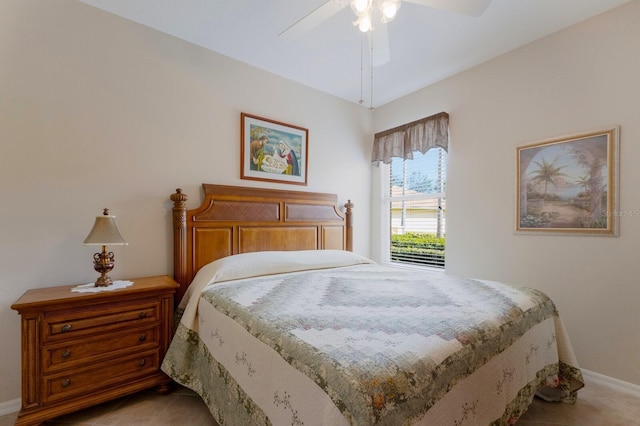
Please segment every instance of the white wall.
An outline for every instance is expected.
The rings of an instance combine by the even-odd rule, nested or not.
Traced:
[[[111,277],[120,278],[172,273],[169,195],[179,186],[189,195],[188,208],[196,208],[201,201],[200,183],[211,183],[337,193],[341,205],[350,197],[355,204],[355,252],[369,256],[370,165],[371,113],[366,109],[294,83],[75,1],[1,0],[0,5],[0,231],[0,342],[0,402],[14,400],[20,396],[20,316],[9,307],[26,289],[94,281],[96,274],[91,264],[94,248],[81,245],[102,207],[110,208],[129,247],[113,247],[117,262]],[[309,128],[308,187],[240,180],[240,112],[245,112]]]
[[[640,82],[640,1],[633,1],[614,10],[538,41],[378,109],[374,112],[374,131],[378,132],[441,111],[449,112],[451,139],[448,162],[447,202],[448,208],[447,273],[504,281],[540,288],[554,299],[567,328],[582,368],[640,385],[640,213],[640,188],[637,163],[640,156]],[[514,235],[516,164],[516,147],[560,136],[613,126],[621,125],[620,154],[620,210],[637,214],[620,218],[620,237]],[[378,173],[373,173],[373,205],[378,205]]]

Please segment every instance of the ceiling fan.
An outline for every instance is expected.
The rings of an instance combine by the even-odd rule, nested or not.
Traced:
[[[380,23],[385,24],[393,19],[401,4],[401,0],[328,0],[317,8],[306,15],[281,32],[279,36],[289,37],[293,38],[298,37],[316,27],[333,15],[350,5],[357,18],[354,24],[364,33],[368,33],[370,46],[375,45],[376,55],[373,59],[373,65],[377,66],[387,63],[390,59],[387,25],[379,25],[373,26],[374,15],[379,15]],[[491,0],[403,0],[408,2],[433,8],[476,17],[481,15],[487,8]]]

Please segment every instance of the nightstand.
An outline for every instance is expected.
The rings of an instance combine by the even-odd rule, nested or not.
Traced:
[[[73,285],[29,290],[10,307],[21,314],[22,352],[22,407],[15,425],[35,425],[51,418],[155,386],[160,393],[169,393],[171,381],[159,368],[172,337],[174,297],[178,284],[168,276],[129,279],[135,283],[127,288],[90,293],[71,292]]]

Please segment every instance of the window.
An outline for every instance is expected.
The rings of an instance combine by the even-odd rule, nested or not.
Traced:
[[[383,262],[445,268],[446,205],[446,159],[447,153],[443,148],[433,147],[423,154],[418,151],[413,152],[413,159],[392,158],[391,163],[383,166],[382,173],[382,240],[388,235],[388,248],[383,244]]]
[[[381,223],[382,227],[380,246],[381,262],[386,263],[427,266],[445,268],[445,222],[446,160],[449,138],[448,129],[450,116],[445,111],[440,113],[374,134],[372,154],[372,165],[378,166],[382,163]]]

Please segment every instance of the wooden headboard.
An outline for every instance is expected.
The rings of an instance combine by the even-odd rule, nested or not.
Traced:
[[[332,194],[203,184],[204,200],[200,207],[188,211],[185,206],[188,197],[179,189],[170,197],[173,203],[174,263],[174,278],[181,285],[175,300],[179,301],[198,270],[203,266],[215,260],[234,254],[274,250],[308,250],[335,249],[352,250],[352,205],[350,201],[344,205],[345,215],[337,207],[337,196]]]

